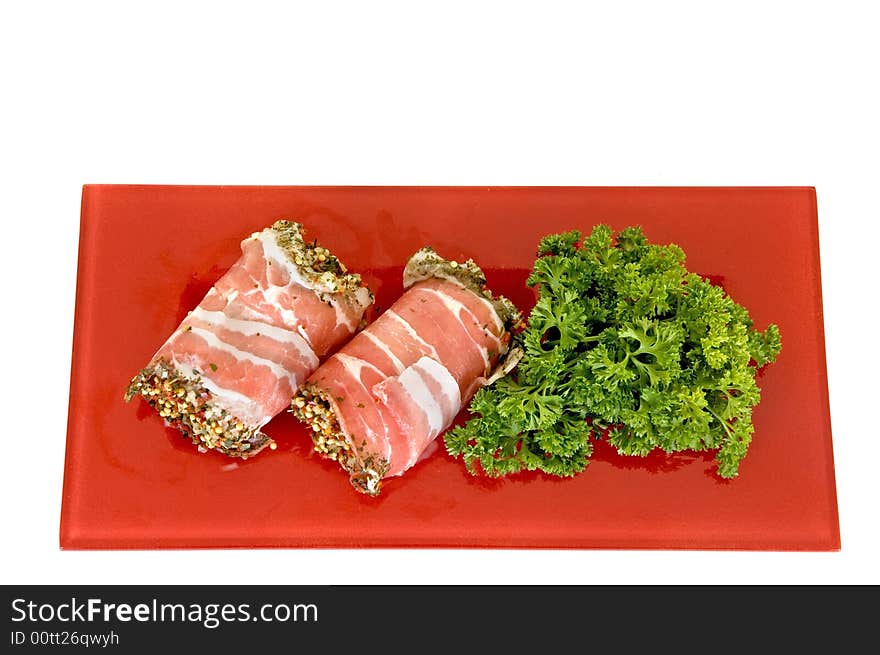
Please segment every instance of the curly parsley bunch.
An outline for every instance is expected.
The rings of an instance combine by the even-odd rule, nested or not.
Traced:
[[[445,435],[447,451],[463,458],[469,471],[477,473],[477,463],[488,475],[499,476],[523,470],[539,470],[558,476],[570,476],[586,468],[592,448],[591,439],[605,435],[621,454],[643,456],[658,448],[668,453],[685,450],[714,450],[720,476],[735,477],[753,436],[752,410],[761,397],[754,378],[757,368],[775,360],[781,349],[779,329],[772,324],[763,332],[755,330],[748,312],[717,287],[684,268],[685,255],[677,245],[650,245],[639,227],[629,227],[614,238],[611,228],[599,224],[586,239],[577,231],[543,237],[528,285],[538,287],[539,298],[522,333],[516,337],[526,352],[514,373],[477,393],[469,407],[476,417]]]

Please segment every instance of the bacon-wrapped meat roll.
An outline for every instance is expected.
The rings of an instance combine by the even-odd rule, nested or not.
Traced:
[[[515,307],[504,297],[495,298],[485,287],[485,276],[471,259],[463,264],[443,259],[428,247],[412,256],[403,272],[405,292],[399,300],[316,370],[293,400],[292,413],[311,426],[315,451],[340,463],[356,489],[373,496],[379,492],[381,479],[400,475],[417,462],[436,437],[447,428],[477,389],[511,366],[514,353],[509,353],[510,327],[521,319]]]
[[[230,456],[246,458],[275,443],[260,429],[288,405],[301,383],[317,368],[322,357],[350,337],[361,325],[364,312],[374,299],[357,274],[348,274],[342,262],[315,242],[304,243],[301,224],[288,221],[280,221],[242,241],[242,257],[222,276],[129,385],[126,400],[138,394],[202,450],[216,449]]]

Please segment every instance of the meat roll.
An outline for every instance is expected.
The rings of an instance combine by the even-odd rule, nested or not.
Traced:
[[[292,402],[292,413],[310,425],[315,452],[337,461],[348,474],[355,489],[374,496],[379,493],[381,479],[401,475],[421,458],[437,436],[449,427],[460,410],[480,387],[510,369],[517,359],[510,345],[510,328],[521,320],[518,311],[505,297],[494,297],[485,287],[485,276],[471,259],[463,264],[445,260],[428,247],[411,257],[404,271],[404,295],[385,312],[326,361],[305,383]]]
[[[304,243],[301,225],[290,221],[280,221],[242,241],[240,259],[222,276],[129,385],[125,400],[139,394],[167,421],[203,450],[214,449],[231,456],[246,458],[276,444],[260,429],[288,405],[301,383],[318,367],[321,358],[350,337],[361,326],[365,309],[374,301],[370,290],[364,286],[359,275],[347,273],[343,263],[316,242]]]

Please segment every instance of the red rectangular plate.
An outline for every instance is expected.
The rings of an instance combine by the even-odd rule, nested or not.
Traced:
[[[63,548],[318,547],[525,547],[833,550],[840,547],[826,377],[815,191],[808,188],[581,188],[215,187],[86,186],[83,195],[68,434],[60,535]],[[587,471],[569,480],[525,473],[501,480],[473,476],[441,449],[400,478],[389,480],[378,499],[356,493],[336,465],[313,455],[304,429],[285,413],[266,426],[280,447],[242,463],[214,453],[200,454],[139,400],[126,404],[121,399],[127,383],[239,253],[241,239],[281,218],[296,219],[371,285],[382,308],[401,294],[401,266],[418,247],[431,245],[447,258],[474,258],[486,271],[490,287],[529,310],[534,296],[524,285],[540,235],[604,222],[616,229],[639,223],[653,242],[679,244],[688,255],[688,267],[718,283],[750,311],[759,329],[775,321],[782,332],[783,350],[778,362],[758,374],[764,397],[754,414],[755,436],[739,478],[724,482],[715,475],[711,454],[652,455],[646,458],[625,457],[600,444]]]

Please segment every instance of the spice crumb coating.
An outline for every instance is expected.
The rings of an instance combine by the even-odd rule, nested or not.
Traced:
[[[300,390],[291,403],[291,411],[295,417],[310,426],[314,451],[323,457],[337,462],[349,474],[351,484],[359,491],[368,495],[374,496],[379,494],[381,481],[388,469],[388,462],[378,456],[361,452],[360,457],[354,451],[349,440],[354,435],[346,435],[338,423],[333,401],[325,390],[312,383],[307,383]]]
[[[403,285],[408,288],[418,281],[433,278],[445,279],[456,283],[489,301],[507,329],[521,326],[522,320],[521,314],[514,304],[504,296],[495,296],[486,286],[487,280],[481,268],[471,259],[461,263],[454,260],[447,260],[437,253],[429,245],[418,250],[408,261],[404,270]]]
[[[216,449],[226,455],[245,459],[256,454],[266,447],[275,450],[276,443],[257,428],[250,427],[240,419],[216,404],[211,393],[202,383],[200,374],[196,371],[194,376],[186,376],[165,359],[158,359],[142,370],[131,382],[126,391],[125,400],[129,401],[136,395],[142,396],[169,425],[176,428],[202,450]]]
[[[303,227],[300,223],[288,220],[278,220],[272,226],[276,241],[291,263],[295,265],[302,276],[319,295],[334,294],[347,295],[368,292],[372,303],[372,293],[364,284],[360,274],[348,272],[344,264],[326,248],[319,245],[316,239],[310,242],[305,242],[302,235]]]

